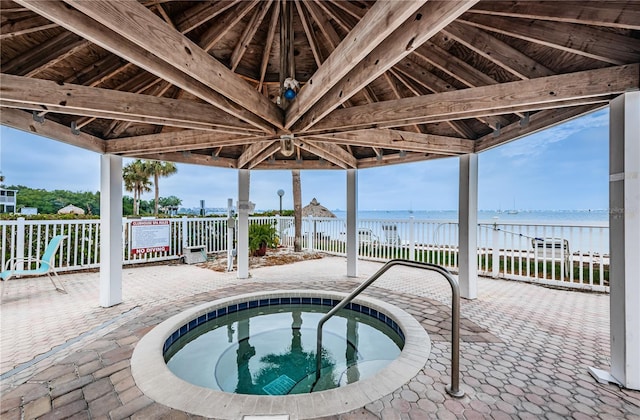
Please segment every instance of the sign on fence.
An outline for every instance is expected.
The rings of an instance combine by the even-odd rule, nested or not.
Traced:
[[[169,251],[170,237],[170,220],[141,220],[131,222],[131,253],[135,255],[144,253]]]

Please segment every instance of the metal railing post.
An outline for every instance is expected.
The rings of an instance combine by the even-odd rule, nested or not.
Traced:
[[[451,356],[451,384],[446,387],[446,392],[453,397],[459,398],[464,396],[464,391],[461,390],[459,384],[459,374],[460,306],[460,296],[459,287],[456,281],[447,270],[440,266],[428,263],[398,259],[392,259],[386,263],[375,273],[370,278],[366,280],[328,312],[318,323],[317,332],[316,365],[316,379],[310,390],[313,391],[321,376],[322,360],[322,328],[327,321],[341,309],[342,309],[393,266],[400,265],[428,270],[437,272],[445,277],[452,289],[452,339],[451,343],[452,347]]]

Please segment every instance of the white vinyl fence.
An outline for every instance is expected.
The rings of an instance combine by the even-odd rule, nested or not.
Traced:
[[[555,224],[481,222],[478,227],[478,266],[480,275],[567,287],[609,292],[609,230],[606,223],[591,223],[567,225]],[[458,266],[458,221],[415,220],[411,219],[360,219],[357,226],[359,256],[364,259],[384,261],[394,258],[402,258],[438,264],[456,273]],[[19,256],[32,259],[39,258],[52,236],[59,234],[68,235],[57,255],[57,267],[61,272],[99,267],[99,220],[29,221],[21,219],[15,221],[0,221],[0,261],[4,267],[7,259]],[[227,251],[227,218],[184,218],[170,219],[170,251],[135,255],[131,255],[131,220],[123,220],[123,264],[132,264],[177,259],[181,257],[185,246],[204,246],[208,254]],[[346,223],[344,219],[306,217],[302,223],[302,245],[305,249],[346,256]],[[293,217],[250,217],[250,223],[273,224],[280,237],[280,245],[292,248],[295,228]]]

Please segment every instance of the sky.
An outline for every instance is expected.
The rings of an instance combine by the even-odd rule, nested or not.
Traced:
[[[608,208],[608,107],[601,110],[478,154],[479,179],[478,206],[479,210],[580,210]],[[4,185],[20,185],[48,190],[98,191],[100,184],[100,154],[3,126],[0,130],[0,171],[5,177]],[[358,209],[363,210],[456,210],[458,205],[458,182],[459,158],[453,157],[443,159],[358,170]],[[202,199],[208,207],[226,208],[228,198],[237,198],[237,170],[177,163],[178,173],[159,180],[160,196],[175,196],[181,199],[183,207],[199,207]],[[301,171],[303,206],[315,198],[323,205],[332,209],[346,209],[346,172],[338,170]],[[251,171],[250,200],[261,210],[277,210],[279,205],[278,189],[284,190],[283,209],[293,209],[291,171],[256,171]],[[153,192],[142,195],[145,200],[153,200]],[[123,166],[132,161],[124,158]]]

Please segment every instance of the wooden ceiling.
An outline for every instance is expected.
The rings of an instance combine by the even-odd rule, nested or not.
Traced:
[[[0,118],[3,124],[99,152],[133,157],[246,169],[340,169],[363,168],[479,152],[607,105],[611,98],[640,86],[640,1],[312,1],[288,0],[172,1],[0,0],[1,32]],[[281,86],[287,77],[295,78],[302,86],[294,100],[283,99]]]

